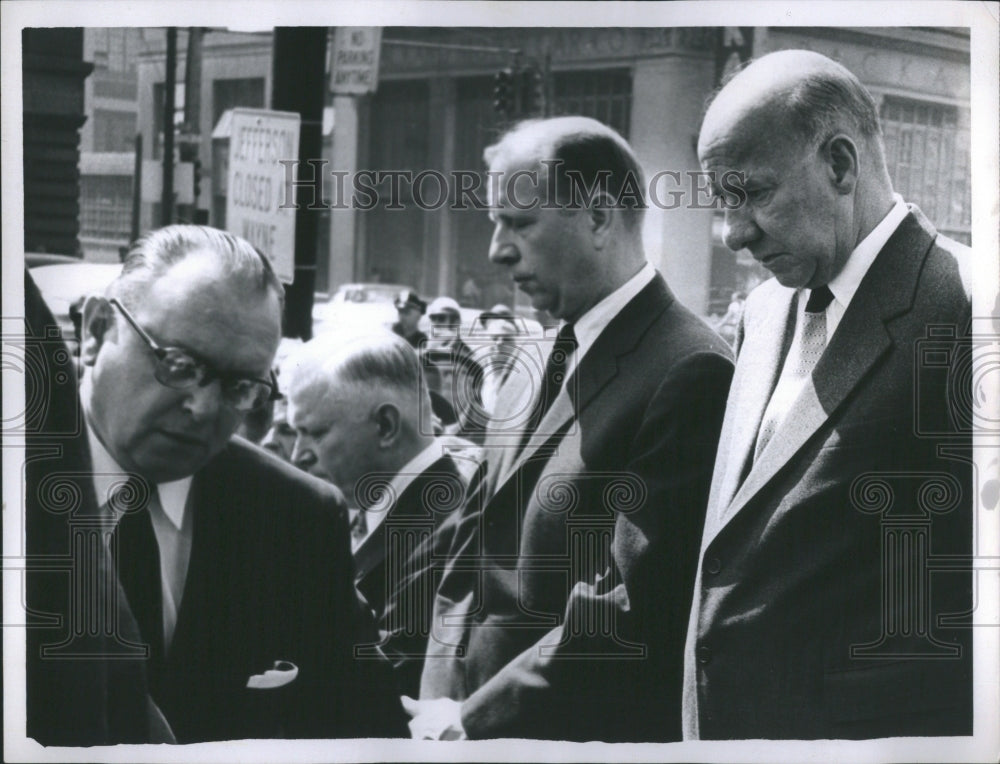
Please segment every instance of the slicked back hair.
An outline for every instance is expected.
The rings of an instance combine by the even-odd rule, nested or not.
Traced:
[[[311,386],[321,381],[325,384],[341,386],[355,385],[364,388],[390,390],[402,397],[416,400],[422,388],[420,362],[416,352],[409,343],[394,333],[385,331],[362,334],[343,339],[336,335],[320,337],[307,343],[293,356],[290,388],[293,392],[303,386]]]
[[[284,289],[267,258],[243,238],[222,230],[206,226],[176,224],[151,231],[136,241],[125,258],[121,274],[109,288],[109,293],[131,307],[149,285],[162,276],[173,266],[195,251],[209,251],[218,259],[218,263],[234,282],[263,294],[272,289],[284,307]]]

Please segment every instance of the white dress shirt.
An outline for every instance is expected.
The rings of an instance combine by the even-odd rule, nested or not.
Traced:
[[[564,378],[568,379],[589,349],[608,325],[636,295],[654,279],[656,272],[650,262],[645,262],[641,269],[623,285],[592,307],[575,322],[573,327],[577,345],[576,351],[569,360]],[[560,328],[567,322],[560,322]]]
[[[829,282],[828,286],[834,298],[825,311],[827,345],[839,325],[861,282],[877,256],[908,213],[908,209],[902,198],[898,194],[894,196],[895,204],[884,218],[854,249],[839,273]],[[810,289],[799,289],[796,298],[796,318],[797,324],[792,345],[785,357],[779,378],[765,411],[762,422],[768,422],[774,416],[779,425],[798,397],[808,378],[797,377],[793,372],[797,357],[804,311]]]
[[[384,521],[396,498],[402,495],[414,480],[433,465],[436,461],[446,454],[456,452],[467,452],[473,458],[478,449],[472,442],[456,436],[443,435],[437,437],[400,469],[390,482],[389,488],[378,501],[365,510],[366,530],[364,537],[352,538],[352,552],[356,551],[360,546]],[[467,486],[478,463],[474,458],[467,459],[459,458],[455,462],[460,475]],[[351,521],[361,509],[349,509],[349,517]]]
[[[163,609],[162,613],[164,648],[169,650],[176,625],[189,563],[193,533],[191,513],[186,511],[186,504],[192,481],[191,476],[175,481],[158,484],[148,506],[152,525],[159,549]],[[98,502],[105,508],[113,486],[121,483],[127,474],[110,454],[87,422],[87,432],[93,466],[93,480]]]

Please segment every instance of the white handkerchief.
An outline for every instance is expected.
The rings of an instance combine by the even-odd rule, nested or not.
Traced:
[[[274,662],[274,669],[266,670],[263,674],[251,675],[248,679],[246,687],[250,689],[272,689],[284,686],[295,680],[299,670],[297,666],[289,661],[278,660]]]

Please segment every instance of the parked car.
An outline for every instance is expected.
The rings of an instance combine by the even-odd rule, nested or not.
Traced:
[[[312,312],[314,337],[333,331],[350,332],[390,327],[398,319],[394,301],[400,290],[415,290],[410,286],[399,284],[373,283],[351,283],[340,286],[331,297],[316,295]],[[484,312],[481,308],[460,307],[462,338],[482,337],[485,332],[478,318]],[[520,331],[527,337],[542,337],[543,329],[539,322],[520,314],[516,320]],[[434,336],[428,316],[424,315],[419,324],[420,329],[429,336]]]
[[[63,340],[67,343],[74,357],[78,357],[80,311],[86,296],[102,293],[121,271],[121,264],[96,263],[75,260],[71,262],[58,261],[54,264],[42,264],[30,268],[33,259],[31,255],[26,255],[25,260],[32,278],[46,303],[59,325]],[[51,262],[52,255],[47,255],[41,262]]]
[[[352,283],[342,285],[328,299],[315,298],[312,314],[313,322],[313,335],[317,336],[334,331],[359,331],[391,326],[398,316],[394,303],[397,294],[404,289],[413,289],[405,285],[381,283]]]

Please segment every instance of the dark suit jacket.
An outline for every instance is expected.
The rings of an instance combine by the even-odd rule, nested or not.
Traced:
[[[355,659],[354,646],[377,641],[372,617],[356,594],[344,499],[333,487],[304,473],[236,437],[226,449],[195,475],[187,505],[194,522],[190,563],[172,644],[163,665],[152,671],[153,692],[180,742],[261,737],[381,737],[406,734],[402,711],[391,682],[391,669],[383,657]],[[300,672],[293,682],[278,689],[246,689],[247,678],[272,668],[278,660],[293,662]]]
[[[434,592],[451,544],[461,500],[465,496],[467,483],[451,455],[445,454],[409,483],[389,509],[386,517],[356,551],[357,586],[374,611],[381,638],[379,646],[393,664],[400,693],[417,698],[429,633]]]
[[[802,394],[756,464],[750,464],[759,423],[781,367],[791,325],[794,291],[769,281],[750,294],[744,316],[745,330],[716,463],[686,652],[685,733],[693,736],[695,712],[701,738],[853,738],[898,735],[954,735],[971,733],[971,576],[966,570],[972,534],[971,448],[968,375],[954,372],[968,367],[970,304],[954,258],[966,248],[940,236],[914,207],[871,265]],[[929,572],[932,561],[950,555],[952,571]]]
[[[26,687],[26,734],[44,745],[75,746],[174,741],[172,735],[149,697],[144,662],[130,658],[144,652],[136,623],[118,581],[104,541],[91,474],[91,463],[77,390],[74,360],[60,337],[58,325],[26,271],[25,278],[25,417],[25,495],[27,648]],[[85,592],[87,600],[76,599]]]
[[[422,681],[422,696],[463,698],[462,723],[470,738],[527,737],[579,740],[636,741],[679,739],[683,641],[713,457],[732,370],[729,348],[706,325],[676,301],[658,274],[606,327],[578,365],[517,458],[518,431],[506,435],[503,418],[493,422],[487,444],[489,470],[483,491],[473,496],[456,539],[459,545],[437,595],[433,637]],[[533,380],[516,373],[503,388],[497,410],[512,416]]]

